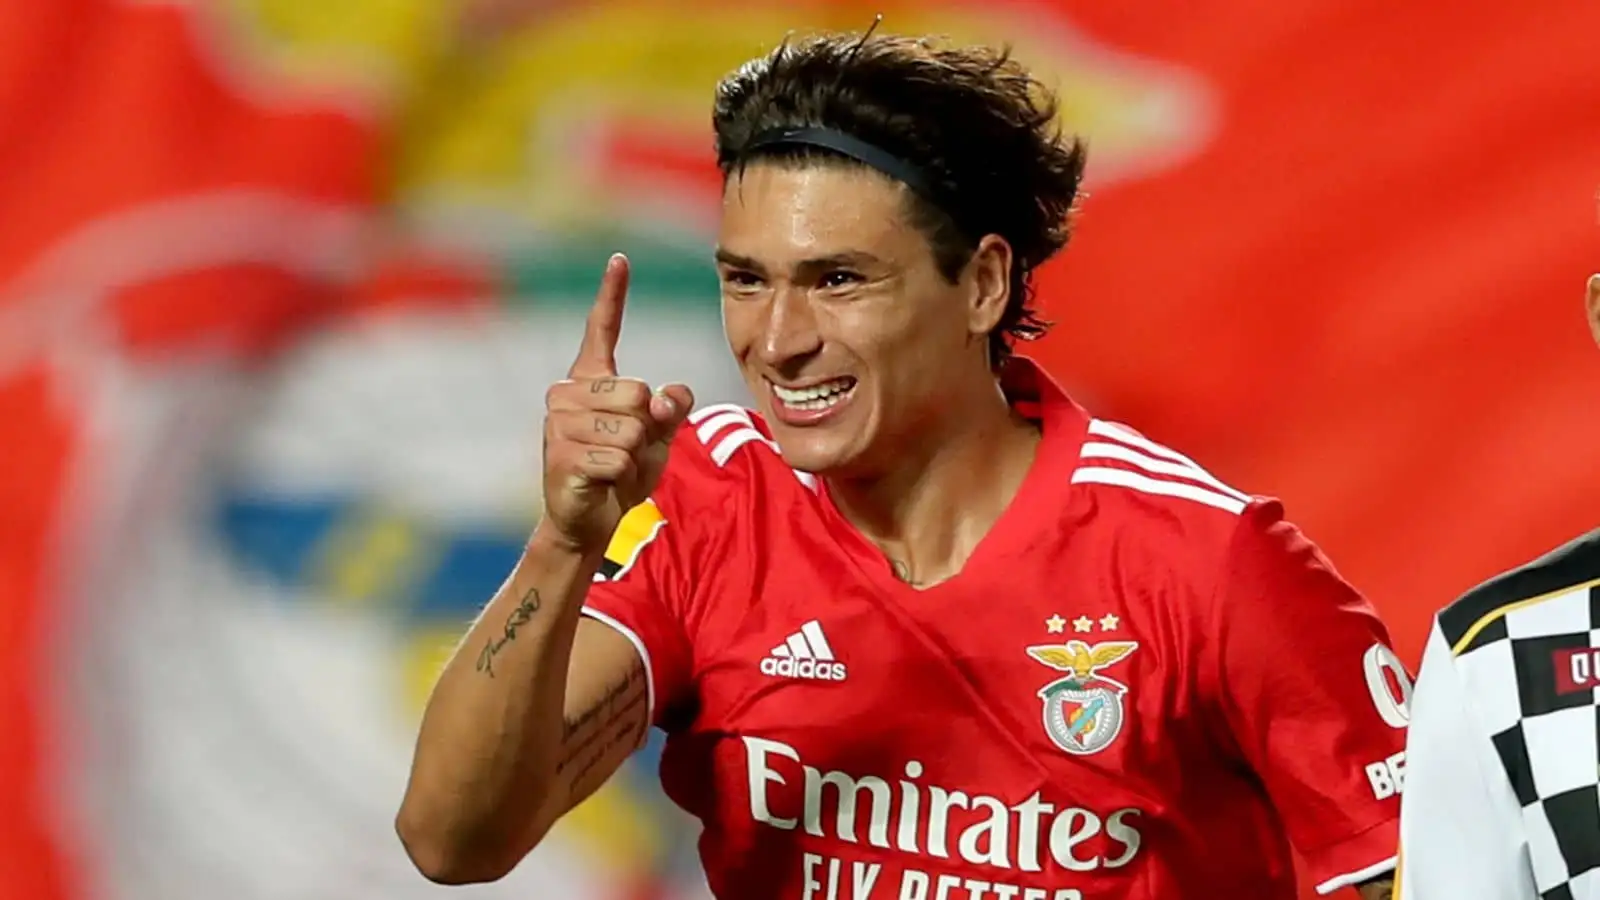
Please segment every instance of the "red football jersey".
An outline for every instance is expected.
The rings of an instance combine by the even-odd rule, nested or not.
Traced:
[[[817,900],[1073,900],[1295,897],[1291,842],[1324,892],[1376,876],[1393,867],[1408,681],[1373,610],[1283,517],[1279,503],[1237,493],[1184,457],[1118,425],[1092,419],[1032,365],[1020,360],[1006,379],[1018,409],[1040,421],[1044,438],[1022,489],[956,578],[921,591],[897,581],[883,555],[840,516],[819,479],[787,467],[755,413],[728,405],[699,410],[683,430],[657,496],[625,518],[587,602],[586,612],[628,634],[648,661],[653,721],[669,733],[660,771],[667,794],[704,823],[700,855],[718,898]]]

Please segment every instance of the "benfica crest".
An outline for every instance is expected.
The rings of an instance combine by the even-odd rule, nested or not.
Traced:
[[[1121,731],[1125,712],[1123,698],[1128,688],[1119,682],[1099,675],[1099,671],[1127,657],[1139,646],[1135,641],[1114,641],[1090,644],[1080,640],[1072,640],[1063,645],[1042,645],[1027,647],[1028,654],[1041,663],[1068,674],[1042,688],[1038,693],[1043,702],[1043,722],[1049,737],[1065,752],[1076,755],[1093,755],[1108,746]]]

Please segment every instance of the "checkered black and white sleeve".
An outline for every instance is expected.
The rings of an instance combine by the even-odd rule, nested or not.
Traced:
[[[1436,623],[1432,630],[1410,704],[1410,720],[1400,828],[1401,838],[1398,895],[1401,900],[1534,900],[1537,896],[1525,848],[1521,806],[1478,721],[1451,649]]]

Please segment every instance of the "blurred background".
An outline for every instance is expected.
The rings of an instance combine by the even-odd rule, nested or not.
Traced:
[[[690,381],[704,402],[742,399],[722,341],[709,251],[719,186],[710,157],[709,94],[717,77],[797,28],[863,28],[881,10],[888,30],[1006,43],[1062,91],[1065,126],[1090,138],[1089,195],[1074,244],[1041,278],[1054,335],[1032,349],[1094,409],[1184,450],[1239,488],[1277,496],[1387,616],[1403,658],[1415,665],[1431,612],[1479,579],[1600,524],[1600,357],[1583,327],[1583,281],[1600,263],[1600,8],[1594,2],[1407,4],[1385,2],[970,0],[916,3],[717,0],[0,0],[0,897],[18,900],[404,900],[447,895],[411,872],[391,829],[424,692],[455,637],[508,570],[539,506],[537,440],[543,387],[564,371],[606,254],[631,253],[636,283],[620,357],[629,375]],[[647,752],[505,882],[449,896],[685,900],[703,896],[689,826],[659,795]]]

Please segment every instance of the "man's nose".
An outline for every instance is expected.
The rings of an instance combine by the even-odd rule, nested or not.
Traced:
[[[770,366],[779,367],[793,359],[814,353],[820,346],[821,340],[814,309],[807,291],[785,284],[776,289],[769,304],[760,346],[763,362]]]

